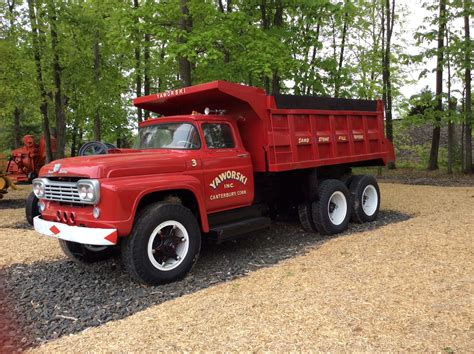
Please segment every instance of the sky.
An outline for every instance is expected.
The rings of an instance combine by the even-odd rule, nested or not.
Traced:
[[[405,24],[403,27],[403,33],[407,33],[402,40],[408,42],[408,52],[411,54],[416,54],[419,52],[419,48],[415,45],[415,41],[413,35],[422,24],[434,14],[426,10],[422,6],[422,1],[418,0],[396,0],[396,6],[405,6],[408,11],[408,16],[404,18]],[[433,92],[435,89],[435,73],[430,73],[424,78],[418,78],[421,71],[426,68],[430,70],[434,69],[436,66],[436,58],[432,58],[425,63],[425,65],[419,65],[413,68],[409,74],[409,78],[415,82],[413,83],[405,85],[401,90],[402,94],[407,97],[420,92],[422,88],[428,86]],[[462,19],[454,23],[453,25],[458,28],[463,28],[463,22]],[[454,84],[453,89],[460,85]],[[436,45],[436,43],[432,43],[432,45]],[[399,28],[400,30],[400,24],[398,24]],[[434,2],[437,0],[431,0]]]
[[[422,8],[420,0],[398,0],[395,6],[403,6],[407,8],[408,12],[408,16],[404,19],[405,23],[403,26],[403,31],[408,36],[404,36],[403,40],[409,42],[408,50],[410,54],[417,54],[419,50],[415,44],[413,36],[419,26],[422,25],[425,18],[431,14],[429,12]],[[409,97],[414,94],[419,92],[423,87],[428,86],[434,88],[434,82],[435,78],[433,74],[428,75],[426,78],[418,79],[419,74],[423,70],[423,66],[418,66],[409,72],[409,78],[415,82],[405,86],[400,90],[405,97]],[[430,67],[435,67],[436,61],[433,59],[426,64]],[[400,31],[400,24],[398,24],[398,28]]]

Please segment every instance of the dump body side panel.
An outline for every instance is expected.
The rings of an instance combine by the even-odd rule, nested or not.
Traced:
[[[383,117],[382,111],[338,111],[272,109],[270,119],[270,124],[267,131],[269,144],[268,149],[268,170],[274,172],[296,169],[342,164],[349,164],[358,162],[379,160],[386,164],[390,154],[391,144],[384,138]]]

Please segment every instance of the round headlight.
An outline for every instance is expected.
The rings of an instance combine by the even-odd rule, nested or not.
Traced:
[[[33,182],[33,191],[37,198],[41,198],[44,196],[45,192],[45,187],[43,182],[37,180]]]
[[[80,198],[84,203],[95,204],[99,202],[100,194],[100,185],[98,181],[90,179],[92,180],[79,180],[77,183],[77,190]]]
[[[88,186],[84,185],[83,185],[79,187],[79,194],[80,198],[84,200],[87,199],[88,191]]]

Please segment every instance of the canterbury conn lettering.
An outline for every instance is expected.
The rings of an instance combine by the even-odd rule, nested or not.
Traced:
[[[212,182],[210,183],[210,187],[214,189],[217,189],[219,185],[223,182],[227,180],[235,180],[240,182],[245,185],[246,184],[248,179],[246,176],[239,172],[231,170],[229,170],[219,174],[218,176],[214,178]]]

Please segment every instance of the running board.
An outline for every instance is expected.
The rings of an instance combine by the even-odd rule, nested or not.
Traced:
[[[270,217],[255,217],[224,224],[214,226],[210,229],[209,234],[209,238],[217,242],[218,244],[227,241],[232,240],[244,235],[252,232],[270,227],[271,221]]]

